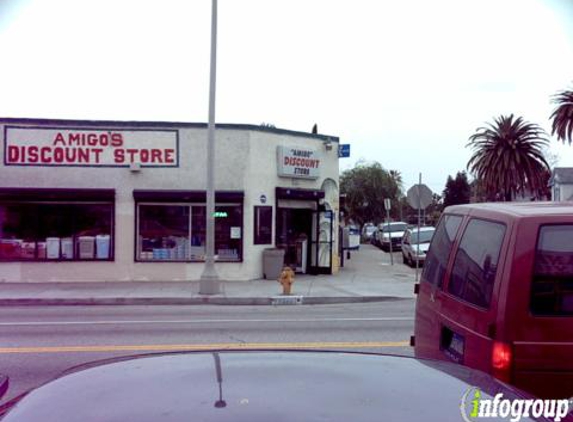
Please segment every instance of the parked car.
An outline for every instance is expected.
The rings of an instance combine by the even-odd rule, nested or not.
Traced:
[[[375,232],[377,228],[375,224],[369,223],[368,223],[363,226],[362,231],[362,241],[366,243],[371,241],[372,236],[374,232]]]
[[[441,218],[434,235],[417,291],[414,344],[416,356],[454,361],[486,372],[543,398],[573,397],[573,270],[573,205],[565,203],[515,203],[475,204],[448,207]]]
[[[392,251],[397,251],[401,249],[401,244],[404,233],[408,226],[407,223],[401,222],[392,222],[390,223],[380,224],[378,227],[378,242],[382,250],[386,251],[390,251],[390,243],[391,241]]]
[[[421,227],[419,230],[415,227],[406,230],[403,237],[401,247],[403,260],[403,264],[407,264],[413,267],[416,266],[416,261],[420,267],[424,264],[427,252],[429,248],[435,229],[434,227]]]
[[[487,374],[449,363],[405,357],[358,353],[322,352],[228,352],[166,354],[131,358],[118,358],[101,365],[87,365],[42,386],[11,402],[0,411],[7,412],[2,422],[100,422],[245,421],[341,421],[454,421],[467,420],[475,402],[475,391],[479,391],[480,400],[490,400],[503,396],[503,400],[527,399],[531,397],[496,380]],[[524,417],[521,421],[546,420],[542,418]]]
[[[377,228],[376,227],[372,234],[370,239],[370,243],[375,246],[378,246],[379,248],[378,239],[378,235],[379,229]]]

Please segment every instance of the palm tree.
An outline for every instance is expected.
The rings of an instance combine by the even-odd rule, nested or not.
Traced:
[[[403,181],[402,176],[400,171],[396,170],[389,170],[389,175],[396,185],[400,193],[403,189]]]
[[[543,129],[536,124],[529,123],[519,117],[515,120],[513,114],[508,116],[500,116],[494,119],[494,124],[487,123],[487,127],[479,127],[475,134],[470,137],[467,146],[472,147],[474,152],[467,165],[468,169],[474,174],[487,193],[490,198],[501,199],[511,201],[518,192],[524,192],[527,188],[538,197],[545,188],[544,172],[550,169],[544,157],[542,150],[549,142]]]
[[[552,135],[556,133],[558,140],[565,142],[566,140],[570,145],[573,140],[573,91],[569,90],[565,90],[556,94],[553,99],[553,103],[557,104],[557,106],[549,118],[553,120],[552,125]]]

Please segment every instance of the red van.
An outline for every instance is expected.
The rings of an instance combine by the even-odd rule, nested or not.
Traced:
[[[573,397],[573,203],[530,203],[505,203],[473,204],[448,207],[443,214],[433,237],[417,292],[414,345],[416,356],[449,360],[481,370],[543,398]]]

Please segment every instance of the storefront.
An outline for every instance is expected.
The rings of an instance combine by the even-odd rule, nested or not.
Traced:
[[[277,246],[285,250],[285,264],[292,266],[297,272],[316,274],[322,273],[326,274],[331,273],[333,255],[337,251],[333,250],[334,230],[334,214],[331,210],[327,210],[324,204],[325,193],[321,191],[284,188],[276,187],[277,208]]]
[[[205,253],[206,152],[207,128],[205,124],[17,119],[0,119],[3,146],[0,173],[0,281],[27,281],[198,280],[202,272]],[[221,279],[248,280],[262,277],[262,257],[265,247],[285,248],[285,262],[301,273],[332,273],[338,270],[337,250],[338,214],[338,141],[335,137],[248,125],[218,125],[216,134],[215,203],[215,241],[216,267]]]

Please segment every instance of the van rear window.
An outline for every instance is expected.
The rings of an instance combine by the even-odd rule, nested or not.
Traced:
[[[468,302],[483,308],[488,308],[490,304],[494,283],[498,266],[500,252],[506,229],[503,224],[472,218],[463,234],[456,256],[448,288],[450,293]]]
[[[573,315],[573,225],[545,225],[540,228],[536,251],[533,277],[530,309],[533,314],[550,316]]]
[[[446,269],[453,242],[462,220],[462,216],[450,215],[445,214],[441,219],[435,231],[423,270],[422,279],[430,283],[441,287],[443,283],[443,279]]]

